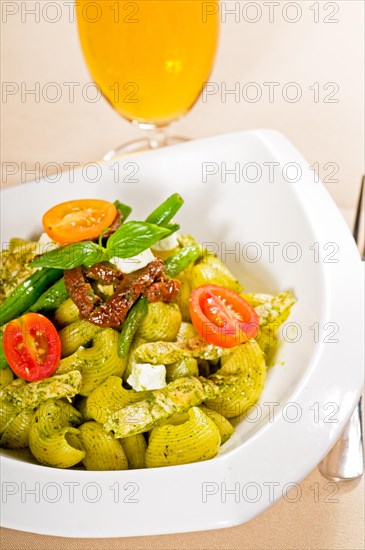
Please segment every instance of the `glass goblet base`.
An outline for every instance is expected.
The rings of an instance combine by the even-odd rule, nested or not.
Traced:
[[[190,141],[190,138],[169,135],[162,129],[157,129],[154,125],[137,123],[136,125],[142,130],[146,132],[145,137],[132,140],[108,152],[103,158],[104,161],[109,161],[117,157],[121,157],[157,149],[162,147],[174,145],[188,141]]]

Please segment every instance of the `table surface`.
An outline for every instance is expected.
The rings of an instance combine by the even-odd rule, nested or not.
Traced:
[[[254,128],[274,128],[285,134],[314,166],[348,222],[352,224],[363,166],[363,96],[364,92],[363,39],[364,4],[360,0],[280,2],[268,4],[260,2],[222,2],[220,45],[214,70],[209,80],[214,86],[215,93],[199,100],[190,114],[173,125],[173,133],[194,138]],[[6,94],[1,105],[1,127],[2,187],[28,181],[43,173],[67,168],[68,163],[85,163],[100,159],[105,152],[117,145],[139,136],[139,132],[117,116],[103,99],[93,103],[82,92],[90,81],[78,44],[70,3],[59,2],[61,10],[41,12],[46,2],[40,2],[39,16],[29,14],[36,2],[17,0],[8,4],[2,18],[1,65]],[[1,529],[1,549],[54,549],[67,545],[68,549],[214,549],[286,549],[355,550],[364,548],[364,482],[339,485],[327,482],[315,469],[301,484],[301,495],[295,503],[283,500],[249,523],[231,529],[165,536],[121,539],[60,539]],[[54,103],[49,83],[57,83],[60,96]],[[236,88],[240,93],[239,99],[232,94],[222,95],[222,91]],[[300,97],[297,102],[292,101],[295,91]],[[73,86],[74,97],[69,93]]]

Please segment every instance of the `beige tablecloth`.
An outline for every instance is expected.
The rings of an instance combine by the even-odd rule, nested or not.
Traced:
[[[265,3],[260,0],[255,2],[223,2],[221,42],[215,69],[210,79],[216,92],[199,101],[191,113],[174,126],[174,132],[194,138],[252,128],[275,128],[288,136],[316,169],[348,221],[352,222],[363,165],[363,27],[364,5],[360,0],[320,1]],[[77,42],[76,29],[66,2],[58,1],[61,11],[51,7],[42,11],[47,2],[41,1],[38,8],[32,0],[2,3],[2,78],[5,88],[2,106],[2,182],[4,186],[32,179],[46,169],[50,171],[65,168],[70,161],[82,163],[99,159],[103,153],[116,145],[140,134],[117,116],[103,100],[93,103],[86,100],[81,92],[90,81]],[[141,538],[92,540],[70,540],[40,536],[3,529],[1,533],[1,548],[5,550],[40,549],[202,549],[289,549],[352,550],[364,548],[363,520],[364,516],[363,483],[338,486],[326,482],[316,470],[301,483],[302,497],[294,504],[283,500],[249,523],[235,528],[211,532]],[[55,81],[62,94],[56,102],[49,101],[52,92],[46,85]],[[221,97],[224,86],[228,89],[239,89],[239,99],[231,94]],[[68,83],[76,83],[74,98],[70,97]],[[256,102],[252,101],[254,92],[261,96]],[[296,89],[299,99],[292,101]],[[37,15],[27,13],[33,8]],[[26,93],[33,88],[35,94]]]

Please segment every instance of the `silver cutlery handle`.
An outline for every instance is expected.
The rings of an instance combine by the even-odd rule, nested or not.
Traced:
[[[361,415],[362,403],[361,398],[343,432],[335,444],[326,456],[320,463],[318,467],[322,475],[329,479],[337,481],[346,480],[354,480],[362,476],[364,464],[362,430],[362,419]]]

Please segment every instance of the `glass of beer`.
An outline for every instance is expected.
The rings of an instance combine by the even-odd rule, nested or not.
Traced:
[[[120,115],[147,132],[146,138],[129,143],[112,151],[105,156],[106,161],[114,155],[144,150],[178,142],[186,139],[168,136],[165,131],[169,124],[187,113],[198,99],[211,71],[217,46],[219,29],[218,0],[95,0],[78,0],[76,7],[79,35],[84,56],[93,79],[105,98]]]

